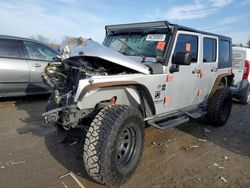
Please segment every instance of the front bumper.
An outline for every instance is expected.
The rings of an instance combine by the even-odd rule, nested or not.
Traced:
[[[58,124],[62,125],[65,129],[76,128],[79,123],[79,121],[89,115],[94,110],[92,109],[88,109],[80,110],[75,106],[74,105],[72,106],[62,107],[51,110],[42,114],[42,115],[44,118],[46,123],[54,124]]]
[[[59,113],[60,112],[66,108],[57,108],[52,110],[51,110],[44,113],[41,115],[43,116],[46,123],[50,123],[54,124],[52,123],[57,123],[59,119],[60,118]]]

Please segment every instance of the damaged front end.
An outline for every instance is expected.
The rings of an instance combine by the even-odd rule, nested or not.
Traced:
[[[104,46],[90,40],[88,40],[84,43],[78,44],[74,47],[70,57],[66,58],[60,63],[57,62],[48,64],[42,76],[44,82],[52,88],[53,88],[53,92],[48,102],[46,111],[43,115],[47,123],[54,123],[62,125],[66,129],[74,128],[80,124],[84,124],[86,119],[90,118],[94,112],[95,109],[79,109],[77,106],[78,99],[76,99],[76,94],[80,80],[89,79],[94,76],[104,76],[128,74],[133,74],[141,71],[147,73],[148,69],[143,65],[133,61],[127,57]],[[124,66],[126,61],[131,64]],[[134,64],[134,70],[132,64]]]
[[[69,129],[71,127],[76,127],[81,119],[91,112],[91,109],[78,110],[77,106],[77,102],[74,102],[75,95],[78,87],[79,81],[85,79],[90,78],[95,75],[102,75],[104,76],[112,73],[116,73],[120,72],[117,67],[112,67],[112,70],[107,68],[102,67],[97,65],[98,60],[90,58],[87,62],[86,58],[80,57],[76,57],[74,58],[70,58],[65,60],[60,63],[51,63],[46,67],[43,75],[42,76],[44,82],[48,85],[53,88],[53,92],[48,102],[47,106],[46,111],[43,115],[47,123],[54,123],[61,124],[65,129]],[[90,62],[91,60],[96,61],[91,63]]]

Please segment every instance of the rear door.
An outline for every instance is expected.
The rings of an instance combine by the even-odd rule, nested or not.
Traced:
[[[234,81],[232,87],[239,89],[240,85],[244,72],[244,65],[246,57],[246,49],[237,47],[233,47],[232,56],[233,71],[234,77]]]
[[[201,102],[207,99],[210,92],[212,88],[218,74],[218,37],[205,35],[202,35],[202,39],[201,58],[198,69],[199,85],[197,93],[197,97],[199,102]]]
[[[31,41],[24,41],[24,43],[25,49],[28,55],[28,60],[27,60],[30,73],[30,79],[28,88],[29,92],[33,93],[42,92],[47,92],[50,88],[43,82],[41,77],[45,67],[46,67],[48,63],[54,61],[52,60],[56,59],[58,54],[54,51],[48,47],[40,43]]]
[[[20,40],[8,39],[0,39],[0,96],[6,96],[25,95],[29,80],[29,71],[28,66],[24,57],[24,54],[22,50],[22,43]]]

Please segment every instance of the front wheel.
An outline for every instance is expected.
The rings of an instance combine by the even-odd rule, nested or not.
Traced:
[[[118,106],[108,106],[102,109],[96,116],[91,124],[86,136],[84,147],[84,152],[83,156],[85,169],[91,178],[102,184],[106,183],[108,185],[115,187],[119,186],[125,182],[132,174],[137,167],[142,154],[144,139],[144,122],[140,111],[130,106]]]
[[[211,126],[223,126],[226,122],[228,119],[231,112],[232,102],[232,98],[231,91],[229,87],[224,87],[219,89],[214,93],[214,94],[209,100],[207,110],[207,119]]]

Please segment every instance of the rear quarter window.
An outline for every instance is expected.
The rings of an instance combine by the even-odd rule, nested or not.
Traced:
[[[203,40],[203,62],[205,63],[210,62],[214,62],[216,61],[217,51],[216,53],[217,49],[217,43],[216,39],[210,38],[205,37]]]
[[[222,40],[222,38],[219,42],[219,61],[218,68],[225,68],[230,67],[232,66],[231,55],[231,42],[227,40]]]
[[[0,57],[18,58],[23,58],[21,47],[21,41],[17,40],[7,39],[0,39]]]

